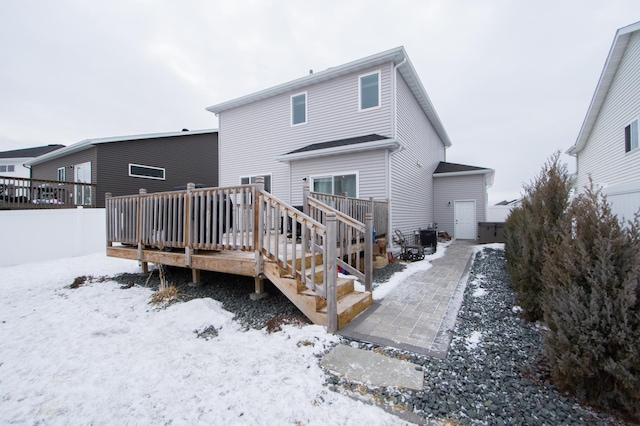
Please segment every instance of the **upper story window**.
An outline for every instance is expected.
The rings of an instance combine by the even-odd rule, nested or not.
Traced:
[[[359,76],[359,110],[364,110],[379,107],[381,103],[380,96],[380,70],[370,74]]]
[[[15,171],[15,165],[0,165],[0,173],[13,172]]]
[[[60,181],[66,181],[66,168],[64,167],[62,167],[57,169],[57,180]]]
[[[291,125],[297,125],[306,123],[307,119],[306,106],[306,93],[307,92],[291,96]]]
[[[632,123],[625,127],[625,152],[629,152],[639,147],[638,122],[636,118]]]
[[[129,176],[136,177],[151,179],[161,180],[165,180],[165,169],[163,168],[141,165],[129,163]]]
[[[244,176],[240,178],[240,185],[254,184],[257,176]],[[271,177],[270,173],[265,175],[260,175],[264,177],[264,185],[265,191],[271,193]]]

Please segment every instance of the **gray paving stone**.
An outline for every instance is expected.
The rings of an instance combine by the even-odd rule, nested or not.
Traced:
[[[363,350],[344,345],[337,345],[322,358],[321,365],[325,368],[350,380],[373,386],[387,387],[391,386],[421,391],[424,387],[424,379],[423,372],[416,369],[417,365],[412,363],[385,356],[371,351]]]
[[[444,257],[434,260],[430,269],[416,272],[395,288],[382,300],[376,301],[375,308],[370,308],[341,330],[340,334],[363,341],[395,347],[441,358],[445,357],[451,337],[449,330],[452,326],[451,319],[455,320],[461,301],[460,295],[466,285],[466,279],[473,250],[473,242],[463,241],[455,241],[447,247]]]

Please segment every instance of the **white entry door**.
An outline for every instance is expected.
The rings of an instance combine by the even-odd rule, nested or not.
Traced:
[[[476,210],[475,201],[455,201],[454,218],[454,238],[459,239],[476,239]]]
[[[91,162],[85,162],[87,163],[78,164],[74,166],[74,181],[77,183],[84,183],[91,184]],[[75,205],[92,205],[92,200],[91,187],[87,186],[77,185],[75,187]]]

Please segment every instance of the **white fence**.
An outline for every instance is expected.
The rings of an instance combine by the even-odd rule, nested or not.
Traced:
[[[78,208],[61,210],[14,210],[0,211],[0,228],[2,232],[2,243],[0,247],[0,266],[6,266],[72,257],[106,251],[105,220],[105,209],[88,209]]]
[[[498,206],[494,205],[487,208],[487,213],[486,222],[505,222],[513,207],[514,206],[506,206],[502,205]]]

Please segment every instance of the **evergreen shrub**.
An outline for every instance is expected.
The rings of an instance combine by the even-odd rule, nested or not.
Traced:
[[[542,274],[546,288],[543,301],[544,321],[549,330],[545,334],[545,350],[551,363],[552,375],[556,384],[574,391],[579,397],[608,408],[622,408],[640,420],[640,223],[638,215],[626,226],[621,224],[602,195],[591,188],[573,200],[560,225],[562,230],[558,244],[548,246],[544,257],[545,263]]]
[[[519,303],[529,320],[537,320],[543,317],[542,300],[545,287],[541,273],[544,267],[546,247],[557,244],[560,235],[559,224],[568,207],[571,183],[566,165],[560,161],[560,152],[558,151],[547,160],[540,173],[530,184],[525,186],[521,207],[513,209],[505,224],[505,255],[508,265],[508,271]]]

